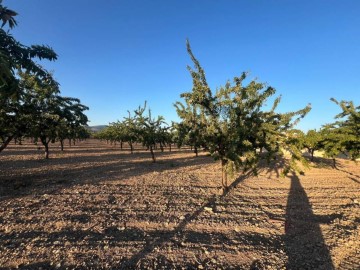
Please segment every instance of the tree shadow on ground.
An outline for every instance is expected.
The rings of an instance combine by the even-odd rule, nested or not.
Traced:
[[[336,164],[336,168],[334,168],[333,164],[333,160],[331,159],[320,157],[314,157],[314,159],[312,163],[313,167],[318,168],[328,168],[335,169],[344,173],[347,174],[349,179],[359,184],[360,184],[360,175],[358,175],[350,171],[345,170],[343,164],[338,162]],[[354,161],[349,161],[352,162]]]
[[[252,232],[240,232],[196,231],[185,227],[191,222],[197,222],[196,218],[203,212],[207,211],[205,207],[213,208],[222,199],[234,190],[240,182],[246,179],[250,175],[244,175],[235,181],[223,195],[218,196],[200,195],[194,189],[192,194],[186,189],[176,189],[169,187],[167,191],[171,193],[171,197],[183,197],[202,196],[201,201],[205,201],[200,207],[194,206],[192,211],[188,211],[183,220],[178,215],[173,222],[179,224],[173,229],[165,229],[159,228],[151,229],[128,226],[121,227],[124,220],[136,218],[137,221],[151,221],[148,215],[142,219],[142,213],[146,213],[146,209],[139,209],[134,213],[122,211],[127,208],[121,195],[128,193],[125,186],[118,187],[117,191],[121,192],[119,197],[117,193],[107,193],[114,192],[113,188],[101,189],[101,195],[105,201],[110,194],[114,194],[117,201],[111,202],[110,211],[105,211],[101,216],[102,222],[96,218],[103,204],[98,198],[96,205],[89,209],[86,202],[82,200],[83,205],[77,209],[77,214],[70,211],[61,218],[62,223],[61,227],[45,231],[41,229],[16,232],[10,231],[0,235],[0,245],[5,249],[17,250],[28,243],[34,243],[34,248],[41,247],[60,249],[60,262],[66,263],[59,269],[88,269],[92,267],[98,269],[198,269],[199,263],[207,269],[215,269],[219,267],[231,270],[234,266],[225,261],[214,262],[209,258],[197,258],[198,263],[186,261],[180,264],[170,260],[171,256],[166,257],[158,254],[158,250],[166,250],[170,247],[174,249],[186,249],[194,254],[202,248],[215,252],[234,252],[235,247],[243,252],[248,252],[249,247],[259,252],[266,252],[270,250],[274,253],[282,246],[281,236],[271,239],[262,233]],[[96,259],[96,250],[100,250],[100,256],[105,254],[104,243],[109,246],[111,250],[119,246],[126,250],[137,250],[136,253],[126,254],[129,258],[115,252],[109,261],[103,257]],[[76,248],[80,246],[88,252],[72,266],[72,261],[67,260],[66,245]],[[41,205],[46,205],[46,199],[42,198],[32,205],[27,205],[23,208],[36,210]],[[22,216],[14,221],[18,227],[29,220]],[[161,219],[161,213],[157,212],[157,216],[155,220],[159,225],[166,221],[169,217]],[[39,264],[20,265],[18,269],[33,269],[30,267],[43,266]],[[37,261],[44,261],[44,267],[48,265],[45,260],[50,257],[38,254],[41,258]],[[190,207],[187,203],[183,205],[177,205],[178,209],[182,209]],[[156,190],[159,186],[150,186],[149,194]],[[87,193],[82,196],[88,200],[93,200]],[[80,192],[81,194],[85,191],[91,193],[85,186]],[[104,222],[111,219],[116,225]],[[57,217],[53,217],[50,223],[54,223]],[[212,220],[213,215],[204,215]],[[49,268],[58,264],[57,260]],[[137,215],[132,218],[128,215]],[[104,264],[109,263],[109,267]]]
[[[357,179],[352,177],[348,177],[348,178],[356,183],[360,184],[360,179]]]
[[[216,195],[213,195],[206,201],[194,212],[184,217],[184,219],[171,231],[166,235],[160,238],[155,239],[155,240],[148,243],[138,252],[131,257],[131,258],[120,265],[120,269],[127,269],[136,267],[142,259],[146,258],[147,256],[155,250],[155,248],[160,249],[165,243],[169,242],[176,237],[184,233],[185,227],[191,222],[197,218],[200,214],[204,212],[206,207],[210,207],[213,208],[217,200],[220,200],[225,197],[240,183],[250,176],[252,174],[248,173],[238,178],[225,190],[224,190],[223,194],[218,197],[218,199]],[[200,237],[203,239],[205,237]]]
[[[150,153],[142,151],[133,154],[121,152],[115,153],[111,151],[98,154],[96,148],[89,151],[90,155],[70,156],[59,157],[47,160],[5,160],[0,161],[0,171],[2,172],[0,176],[0,201],[31,194],[36,195],[55,192],[57,190],[70,187],[74,185],[91,184],[98,184],[104,181],[122,181],[131,177],[135,177],[155,172],[161,173],[180,168],[193,167],[201,167],[215,163],[212,158],[204,155],[196,157],[189,153],[185,156],[176,156],[175,152],[171,152],[157,153],[157,162],[152,164]],[[90,154],[95,151],[94,155]]]
[[[151,259],[149,255],[154,255],[156,250],[164,248],[169,243],[176,245],[181,245],[182,241],[207,245],[215,243],[227,243],[228,239],[226,234],[201,232],[186,230],[187,225],[195,220],[205,211],[205,207],[213,208],[219,201],[223,199],[236,188],[239,183],[248,178],[252,174],[248,173],[236,179],[224,193],[220,196],[204,194],[204,203],[195,207],[185,215],[183,219],[176,218],[176,227],[167,231],[158,229],[150,233],[137,228],[127,228],[123,231],[116,227],[107,227],[101,232],[92,229],[75,231],[69,228],[63,229],[59,232],[45,232],[34,231],[23,234],[9,234],[0,236],[4,243],[17,241],[19,245],[28,239],[34,238],[47,239],[49,248],[55,240],[65,238],[71,243],[77,243],[86,239],[90,247],[99,246],[98,240],[108,239],[110,245],[118,245],[128,242],[130,247],[140,242],[139,250],[118,264],[114,269],[131,269],[136,267],[141,269]],[[150,158],[143,160],[145,153],[139,153],[134,156],[126,155],[122,156],[113,154],[103,156],[103,162],[120,159],[109,164],[91,165],[92,162],[98,161],[99,157],[86,157],[85,161],[92,166],[77,168],[62,169],[34,175],[34,183],[29,187],[24,187],[27,193],[48,193],[51,188],[55,191],[67,187],[89,183],[96,184],[105,179],[112,179],[123,180],[131,176],[139,176],[151,172],[165,172],[177,167],[198,166],[203,166],[207,164],[213,164],[212,157],[202,156],[197,158],[188,156],[184,158],[160,160],[158,164],[151,164]],[[333,215],[327,216],[318,216],[313,213],[309,200],[297,176],[293,175],[291,179],[291,186],[286,211],[286,234],[284,238],[287,254],[289,258],[288,269],[298,269],[302,267],[306,269],[314,269],[324,264],[325,269],[333,269],[330,253],[324,242],[319,223],[329,223],[338,216]],[[235,238],[241,245],[242,238],[259,250],[260,248],[270,249],[276,247],[281,244],[267,243],[267,238],[257,235],[239,234]],[[91,213],[99,212],[97,207],[93,211],[80,208],[81,213],[88,213],[69,217],[72,223],[87,223],[91,218]],[[113,187],[102,187],[102,196],[111,199],[108,195],[115,195]],[[279,176],[285,161],[278,159],[273,170]],[[69,182],[59,183],[54,187],[41,186],[45,184],[52,186],[55,182],[50,181],[62,181],[69,178]],[[189,194],[184,191],[180,196],[196,196],[196,194]],[[127,192],[124,185],[118,188],[122,192]],[[64,162],[70,166],[71,162],[64,157]],[[19,176],[18,181],[24,180],[27,176]],[[162,257],[172,270],[171,263]],[[133,160],[126,160],[130,157],[138,157]],[[80,191],[85,193],[83,197],[89,197],[87,192]],[[116,211],[116,215],[120,215],[121,211]],[[59,166],[61,161],[54,161]],[[169,196],[177,196],[172,192]],[[149,220],[147,215],[143,220]],[[81,163],[81,159],[74,158]],[[100,208],[101,202],[97,201]],[[85,186],[82,190],[89,188]],[[20,196],[20,193],[13,196]],[[263,166],[265,171],[267,166]],[[38,208],[35,204],[33,208]],[[161,215],[156,211],[156,215]],[[157,267],[153,264],[153,269]],[[23,269],[27,269],[25,265]]]
[[[358,175],[354,173],[350,172],[340,168],[338,168],[336,169],[347,174],[351,176],[352,177],[348,177],[352,180],[358,183],[360,183],[360,175]]]
[[[338,217],[337,215],[319,217],[314,214],[309,201],[308,197],[297,176],[294,174],[290,177],[291,183],[290,192],[289,192],[286,210],[285,233],[285,238],[286,252],[288,256],[288,260],[287,269],[334,269],[334,268],[329,249],[326,245],[320,226],[320,222],[328,223]]]
[[[319,168],[330,168],[328,169],[334,168],[334,166],[333,159],[322,157],[314,157],[312,161],[310,157],[305,157],[309,162],[312,166],[312,167]],[[341,165],[337,164],[338,165],[340,166]]]

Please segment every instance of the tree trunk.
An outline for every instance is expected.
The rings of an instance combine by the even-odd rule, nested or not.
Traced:
[[[41,141],[45,148],[45,159],[49,159],[49,145],[50,139],[47,141],[46,137],[40,137],[40,141]]]
[[[155,156],[153,151],[153,147],[151,146],[150,145],[150,150],[152,158],[153,163],[157,162],[156,161]]]
[[[172,147],[170,142],[169,147],[169,151],[171,152],[172,151]]]
[[[13,136],[11,136],[7,138],[0,146],[0,152],[5,149],[10,142],[13,138]]]
[[[62,138],[60,141],[61,147],[61,151],[64,151],[64,141]]]
[[[196,157],[198,157],[198,149],[195,145],[194,149],[194,153],[196,154]]]
[[[122,151],[123,147],[123,141],[120,141],[120,148]]]
[[[333,168],[336,169],[337,169],[336,164],[336,160],[337,159],[333,158]]]
[[[164,152],[164,147],[161,142],[160,145],[161,152]]]
[[[70,148],[71,146],[71,139],[68,139],[69,143]]]
[[[48,143],[46,143],[44,144],[45,148],[45,159],[49,159],[49,148]]]
[[[315,160],[314,159],[314,154],[315,150],[313,150],[315,149],[311,150],[311,161]]]
[[[228,161],[226,160],[221,160],[222,170],[222,185],[224,190],[226,190],[228,188],[227,177],[226,166]]]
[[[133,145],[131,141],[129,141],[129,143],[131,154],[133,154]]]

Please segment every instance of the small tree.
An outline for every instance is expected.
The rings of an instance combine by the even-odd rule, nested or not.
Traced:
[[[350,159],[355,160],[360,157],[360,106],[355,106],[352,101],[342,101],[338,102],[337,100],[332,98],[331,100],[342,108],[342,112],[335,116],[335,119],[339,119],[337,121],[331,124],[324,125],[322,131],[323,137],[324,135],[323,147],[325,151],[325,156],[333,158],[333,165],[336,169],[336,157],[341,153],[349,157]]]
[[[67,97],[63,97],[59,95],[60,92],[57,86],[51,83],[45,82],[37,77],[37,76],[26,73],[20,73],[21,80],[19,85],[23,90],[23,96],[24,103],[22,106],[26,112],[24,115],[32,116],[29,120],[29,129],[26,135],[39,139],[45,148],[45,158],[49,159],[49,143],[52,142],[59,138],[59,129],[64,127],[68,130],[74,130],[80,126],[86,125],[88,119],[82,112],[88,109],[88,108],[80,103],[79,99]]]
[[[115,138],[115,141],[119,142],[120,146],[120,149],[123,149],[123,144],[126,140],[126,130],[124,122],[118,121],[114,123],[112,123],[114,131]]]
[[[161,143],[164,125],[166,125],[163,117],[159,116],[156,118],[152,118],[151,112],[150,108],[148,111],[148,115],[144,115],[146,108],[146,101],[143,107],[139,107],[135,112],[136,121],[138,126],[138,137],[141,143],[150,150],[151,156],[154,163],[156,162],[155,154],[154,153],[154,149],[157,143]]]
[[[125,117],[123,121],[124,133],[124,141],[128,142],[128,143],[130,147],[131,154],[133,154],[134,147],[133,144],[139,140],[139,124],[136,117],[131,115],[130,111],[128,111],[128,117]]]
[[[64,151],[64,142],[66,139],[70,140],[70,147],[71,145],[71,138],[72,140],[75,136],[75,133],[65,120],[66,119],[61,119],[63,120],[60,120],[56,129],[56,137],[57,139],[60,143],[61,151]]]
[[[64,140],[67,139],[69,140],[69,146],[71,146],[71,141],[72,139],[74,146],[76,139],[85,139],[90,137],[90,133],[85,127],[88,120],[86,116],[83,112],[89,108],[81,104],[79,99],[74,98],[70,98],[58,97],[62,101],[61,113],[61,117],[56,127],[56,138],[60,143],[62,152],[64,149]]]
[[[185,102],[198,110],[198,114],[202,117],[199,133],[203,136],[205,145],[214,158],[221,161],[222,171],[222,185],[226,190],[228,186],[227,177],[241,168],[245,171],[250,169],[256,173],[256,166],[262,158],[269,160],[279,155],[284,155],[285,151],[291,154],[291,158],[284,170],[285,174],[289,169],[299,170],[296,164],[297,160],[304,161],[299,148],[286,135],[288,130],[292,128],[310,110],[310,106],[295,112],[283,113],[276,113],[275,110],[280,101],[280,97],[276,98],[270,111],[264,111],[264,102],[275,93],[275,89],[253,80],[246,87],[242,84],[247,77],[246,73],[234,78],[234,84],[228,82],[214,94],[208,86],[204,71],[192,52],[189,42],[187,42],[187,49],[195,68],[188,67],[193,81],[192,91],[181,95],[185,100]],[[265,155],[259,155],[259,148],[267,149]],[[188,118],[180,113],[179,117],[187,123]]]
[[[323,148],[323,133],[321,132],[319,132],[314,129],[315,130],[308,130],[306,134],[302,134],[301,139],[300,137],[301,143],[303,148],[306,148],[308,152],[311,156],[311,161],[313,161],[315,151],[317,151]]]
[[[174,122],[172,122],[171,126],[163,129],[163,135],[165,143],[169,146],[169,150],[171,153],[172,149],[172,145],[178,141],[178,137],[177,124]]]

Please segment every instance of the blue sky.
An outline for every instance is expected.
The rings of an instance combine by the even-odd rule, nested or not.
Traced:
[[[42,62],[44,66],[53,71],[60,84],[62,95],[80,98],[82,103],[90,107],[88,114],[91,125],[106,124],[126,116],[128,110],[133,110],[147,100],[154,114],[161,114],[169,121],[178,119],[173,104],[180,99],[180,93],[191,90],[191,78],[186,68],[191,62],[186,50],[185,42],[188,37],[194,53],[205,70],[209,84],[214,90],[243,71],[250,71],[250,76],[277,88],[277,95],[283,95],[279,111],[291,111],[302,108],[311,102],[313,109],[298,127],[303,129],[320,128],[322,124],[333,122],[333,117],[340,109],[328,99],[332,97],[342,100],[351,100],[360,105],[360,1],[313,0],[309,1],[227,0],[150,0],[110,0],[104,1],[82,0],[71,1],[25,0],[4,0],[3,4],[19,13],[17,27],[11,31],[18,40],[27,45],[34,44],[48,44],[59,54],[59,59],[54,63]]]

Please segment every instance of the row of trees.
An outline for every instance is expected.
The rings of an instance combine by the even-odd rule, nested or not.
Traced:
[[[333,99],[331,100],[342,108],[342,112],[335,116],[336,121],[333,123],[325,125],[319,130],[309,130],[306,134],[298,130],[299,138],[298,143],[301,148],[306,148],[311,157],[313,161],[315,151],[324,151],[325,156],[333,159],[333,166],[336,167],[335,158],[340,154],[342,154],[353,160],[360,158],[360,106],[356,106],[350,101],[338,101]]]
[[[144,116],[145,106],[136,110],[133,117],[130,115],[122,121],[115,122],[96,136],[100,138],[120,143],[121,147],[124,142],[128,142],[133,153],[133,142],[140,142],[150,150],[154,163],[155,159],[153,150],[157,144],[162,148],[175,142],[178,146],[187,145],[192,147],[197,156],[199,149],[205,149],[217,160],[221,161],[222,169],[222,184],[225,190],[228,186],[228,176],[239,170],[257,172],[258,164],[263,160],[269,162],[280,158],[286,155],[283,174],[287,174],[290,170],[301,172],[300,164],[307,166],[307,162],[302,153],[303,149],[307,149],[313,158],[315,150],[323,150],[326,156],[334,159],[340,153],[346,154],[353,160],[358,159],[360,152],[360,107],[355,107],[352,102],[331,100],[342,108],[342,112],[336,116],[337,122],[326,125],[319,131],[311,130],[305,133],[295,128],[296,124],[311,110],[310,105],[296,111],[285,113],[277,113],[276,109],[282,97],[275,98],[271,108],[266,111],[264,105],[275,93],[275,89],[263,83],[254,80],[245,84],[247,76],[245,72],[234,78],[232,84],[229,80],[224,86],[213,92],[208,85],[203,68],[193,54],[189,42],[187,42],[187,49],[195,67],[188,67],[193,80],[192,91],[182,94],[183,102],[175,102],[176,111],[181,119],[180,123],[173,123],[171,127],[167,126],[160,115],[157,119],[152,119],[150,111],[148,115]]]
[[[59,85],[54,78],[52,74],[42,67],[35,61],[44,59],[52,61],[57,60],[57,55],[50,47],[36,45],[26,46],[17,41],[9,32],[3,28],[8,27],[10,30],[17,25],[15,18],[16,12],[7,8],[0,3],[0,19],[2,23],[0,30],[0,152],[7,147],[11,140],[23,137],[31,137],[42,142],[45,148],[45,158],[49,158],[49,143],[59,140],[63,149],[63,143],[65,139],[71,139],[81,136],[85,136],[86,131],[84,127],[88,120],[84,112],[88,108],[80,103],[78,98],[64,97],[60,95]]]
[[[143,107],[139,106],[139,108],[135,110],[133,115],[128,111],[128,117],[125,117],[123,121],[119,121],[112,123],[106,128],[95,135],[95,138],[102,139],[109,141],[112,143],[119,143],[122,150],[124,142],[129,144],[131,153],[133,153],[135,143],[141,143],[150,151],[153,162],[156,162],[156,158],[153,150],[158,147],[163,151],[165,147],[169,145],[171,151],[171,143],[173,143],[173,136],[171,129],[165,121],[163,116],[152,117],[151,110],[146,111],[146,101]]]

